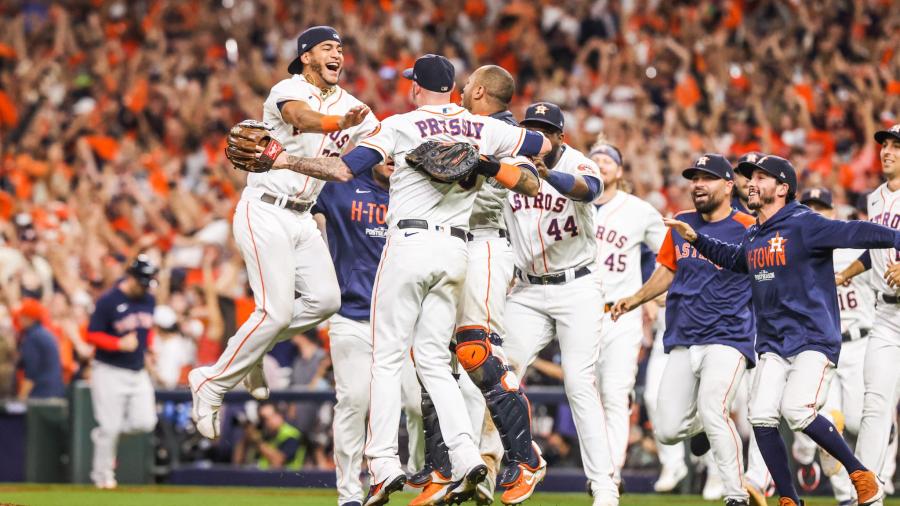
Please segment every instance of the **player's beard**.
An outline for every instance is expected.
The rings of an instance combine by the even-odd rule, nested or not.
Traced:
[[[755,201],[752,200],[748,201],[748,208],[755,211],[761,209],[767,205],[775,203],[775,198],[774,194],[765,194],[759,193],[755,195],[756,199]]]
[[[340,76],[341,69],[338,70],[337,77],[332,81],[330,81],[323,71],[326,67],[320,63],[316,62],[310,62],[309,67],[313,73],[318,75],[320,80],[326,85],[330,87],[336,85]]]
[[[693,199],[694,206],[697,211],[702,214],[708,214],[714,212],[721,204],[724,198],[720,195],[709,194],[704,202],[698,202],[696,198]]]

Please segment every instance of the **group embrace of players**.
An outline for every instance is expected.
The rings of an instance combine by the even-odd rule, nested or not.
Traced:
[[[657,438],[667,445],[690,439],[692,450],[712,453],[728,506],[765,501],[744,476],[742,446],[729,412],[745,371],[754,371],[748,409],[757,446],[785,506],[799,503],[777,427],[781,417],[816,443],[843,468],[860,505],[872,504],[884,497],[884,486],[873,471],[883,468],[896,398],[896,371],[891,384],[869,378],[869,361],[887,370],[900,356],[899,233],[900,201],[900,127],[878,133],[885,173],[892,179],[869,199],[871,223],[832,221],[796,202],[797,178],[789,161],[753,153],[734,168],[722,155],[706,154],[685,170],[696,209],[665,221],[650,205],[618,189],[625,161],[616,146],[599,143],[587,155],[564,143],[564,116],[558,106],[544,101],[529,105],[520,124],[507,109],[516,88],[510,74],[498,66],[484,66],[471,73],[462,92],[462,105],[450,103],[456,72],[446,57],[425,54],[406,72],[416,110],[377,121],[365,106],[338,86],[343,60],[340,35],[331,27],[317,26],[302,32],[289,77],[272,87],[262,117],[283,146],[270,171],[250,174],[232,223],[257,306],[214,364],[190,372],[194,420],[204,437],[218,438],[223,394],[242,381],[258,400],[269,397],[260,360],[277,342],[329,319],[337,398],[334,432],[339,505],[381,505],[407,484],[422,489],[412,505],[491,503],[498,483],[504,504],[520,504],[530,497],[546,473],[546,463],[531,436],[530,406],[518,380],[544,346],[558,338],[566,394],[573,414],[584,468],[594,506],[617,505],[629,430],[629,397],[634,386],[642,332],[641,313],[630,311],[668,291],[663,342],[668,355],[652,416]],[[869,339],[864,406],[856,458],[829,417],[818,414],[827,398],[844,335]],[[879,301],[871,328],[841,324],[832,257],[835,248],[863,248],[870,252],[841,276],[847,280],[871,264]],[[475,144],[483,158],[470,178],[455,184],[439,182],[408,165],[403,155],[430,140]],[[413,429],[424,432],[424,462],[412,451],[408,476],[397,455],[401,409]],[[748,178],[748,204],[757,217],[731,208],[736,173]],[[658,253],[658,268],[641,287],[640,244]],[[364,454],[371,485],[365,497],[359,476]],[[822,190],[807,198],[828,212]],[[875,304],[858,296],[855,304]]]

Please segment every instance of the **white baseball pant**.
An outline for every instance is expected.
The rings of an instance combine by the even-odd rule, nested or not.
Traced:
[[[645,379],[645,386],[643,398],[649,419],[654,427],[660,422],[657,407],[660,387],[664,370],[668,360],[668,356],[664,351],[662,333],[658,333],[654,342],[648,361]],[[685,451],[684,444],[680,442],[676,444],[663,444],[654,433],[659,461],[662,467],[674,469],[685,467]]]
[[[196,393],[204,400],[214,406],[221,405],[224,394],[236,386],[276,342],[313,327],[336,312],[340,306],[340,290],[329,251],[310,213],[300,214],[253,198],[253,188],[247,188],[236,209],[233,221],[233,233],[246,265],[249,284],[253,292],[256,308],[247,320],[228,341],[225,349],[215,364],[198,369],[205,380],[201,382]]]
[[[333,434],[338,496],[338,504],[356,501],[362,503],[364,496],[360,475],[365,440],[366,420],[369,403],[372,357],[371,327],[368,321],[355,321],[337,314],[331,317],[329,330],[331,354],[334,371],[337,402],[334,408]],[[414,460],[423,449],[421,441],[421,393],[411,360],[406,360],[401,376],[401,385],[404,409],[406,413],[408,431],[410,435],[410,460]]]
[[[865,355],[868,339],[859,339],[842,343],[840,359],[820,413],[834,424],[836,415],[842,417],[844,430],[858,435],[862,416],[864,384],[863,380]],[[813,461],[818,447],[814,441],[801,431],[794,435],[792,450],[795,459],[802,464],[808,464]],[[839,501],[848,501],[852,499],[854,491],[846,469],[842,467],[838,473],[830,477],[835,499]]]
[[[743,486],[743,467],[742,442],[730,415],[732,403],[747,365],[746,358],[736,349],[727,345],[714,344],[677,347],[670,351],[659,389],[659,399],[656,410],[659,423],[655,425],[656,437],[666,445],[683,441],[704,430],[709,439],[714,460],[723,485],[726,499],[746,500],[748,495]]]
[[[94,448],[91,478],[94,483],[101,486],[114,481],[118,439],[120,435],[153,431],[156,425],[157,419],[154,389],[148,372],[144,369],[136,371],[111,365],[95,360],[92,365],[90,384],[94,417],[99,425],[91,433]]]
[[[780,418],[784,418],[791,430],[796,431],[803,430],[815,419],[824,403],[835,367],[824,354],[816,351],[805,351],[793,357],[784,358],[772,353],[763,353],[759,358],[751,391],[749,415],[752,426],[778,427]]]
[[[609,313],[604,313],[601,330],[601,350],[598,366],[598,386],[606,416],[611,451],[616,471],[616,480],[620,480],[621,470],[625,463],[630,427],[630,396],[634,388],[638,366],[637,361],[641,346],[643,331],[642,311],[637,310],[627,313],[614,322]]]
[[[505,349],[511,365],[520,378],[542,349],[556,336],[559,342],[566,394],[572,411],[578,437],[584,470],[595,496],[618,498],[618,488],[614,478],[615,467],[611,456],[604,411],[597,387],[596,368],[600,351],[599,341],[602,313],[597,310],[603,299],[595,279],[588,275],[563,284],[553,285],[534,285],[517,280],[508,298],[505,319],[508,330]]]
[[[870,469],[884,469],[886,462],[896,458],[896,448],[888,455],[891,428],[896,412],[898,400],[900,396],[900,356],[900,305],[892,305],[879,302],[876,306],[876,314],[872,332],[869,336],[864,368],[864,377],[865,391],[862,415],[855,453],[863,465]]]
[[[472,230],[473,239],[468,244],[468,263],[465,283],[460,301],[456,328],[471,326],[483,326],[503,339],[507,334],[503,323],[506,306],[506,294],[513,276],[514,264],[512,251],[507,239],[500,237],[497,229]],[[487,409],[483,394],[460,366],[460,385],[472,423],[474,437],[482,455],[492,456],[498,464],[502,461],[504,449],[498,432]],[[492,354],[507,364],[503,347],[491,345]],[[514,373],[509,373],[504,381],[511,387],[518,387],[518,381]]]
[[[451,235],[431,229],[392,229],[388,234],[387,243],[383,251],[374,287],[372,304],[373,358],[368,441],[365,452],[376,482],[380,482],[402,471],[398,455],[398,430],[401,405],[400,379],[403,364],[411,347],[418,376],[434,402],[444,440],[448,447],[455,479],[460,479],[463,473],[482,461],[472,433],[471,420],[459,416],[466,408],[459,386],[451,373],[449,344],[455,329],[458,303],[467,268],[467,250],[465,242]]]

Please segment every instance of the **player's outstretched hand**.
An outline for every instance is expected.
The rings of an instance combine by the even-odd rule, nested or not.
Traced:
[[[348,110],[338,122],[339,127],[343,130],[360,124],[369,113],[370,109],[364,105],[357,105]]]
[[[664,224],[676,231],[688,242],[692,243],[697,239],[698,235],[694,229],[689,224],[672,218],[663,218]]]
[[[616,302],[611,311],[611,317],[613,321],[617,321],[621,316],[631,311],[639,305],[639,301],[635,296],[630,296]]]
[[[896,288],[900,287],[900,262],[895,263],[890,263],[887,267],[884,276],[885,281],[887,282],[889,286],[896,289]]]
[[[118,343],[119,351],[126,352],[131,352],[137,349],[139,343],[136,332],[133,331],[120,338]]]

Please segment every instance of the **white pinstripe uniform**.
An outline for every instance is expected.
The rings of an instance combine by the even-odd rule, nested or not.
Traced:
[[[220,406],[225,393],[235,387],[277,342],[314,326],[334,314],[340,306],[340,290],[328,250],[309,211],[298,212],[284,207],[289,198],[312,205],[325,181],[285,170],[274,171],[250,174],[233,219],[233,234],[246,264],[248,280],[254,295],[256,309],[230,340],[216,364],[192,370],[191,376],[196,394],[213,406]],[[271,135],[281,141],[287,153],[302,157],[337,156],[378,126],[371,114],[358,126],[331,134],[295,133],[294,127],[282,118],[279,104],[290,101],[301,101],[320,113],[342,115],[361,102],[339,87],[323,98],[321,91],[298,74],[276,83],[264,104],[263,120],[274,128]],[[263,202],[268,194],[274,203]]]

